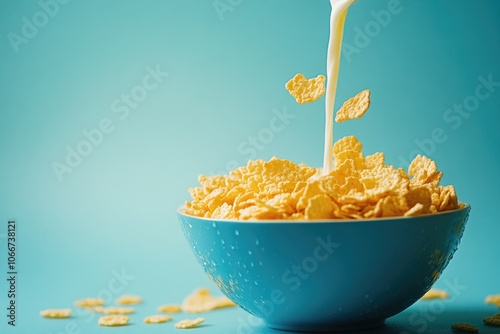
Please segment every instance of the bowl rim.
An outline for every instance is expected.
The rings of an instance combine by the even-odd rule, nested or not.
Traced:
[[[185,207],[184,205],[180,206],[176,211],[179,216],[183,216],[209,222],[245,224],[284,224],[288,223],[293,224],[302,224],[321,223],[326,224],[330,223],[335,224],[357,224],[367,222],[377,222],[399,220],[412,220],[422,218],[441,216],[470,211],[471,205],[464,202],[459,202],[460,207],[457,209],[433,213],[424,214],[416,216],[405,216],[383,217],[374,218],[354,219],[325,219],[303,220],[272,219],[250,220],[225,219],[215,218],[211,218],[195,216],[182,212]]]

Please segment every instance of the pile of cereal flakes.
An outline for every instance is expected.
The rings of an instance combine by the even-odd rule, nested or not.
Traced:
[[[414,216],[457,209],[461,206],[458,202],[454,186],[439,186],[443,173],[438,171],[435,161],[418,154],[409,166],[408,171],[384,163],[384,154],[379,152],[366,156],[362,153],[362,143],[354,136],[347,136],[337,141],[333,146],[334,168],[328,175],[321,175],[321,171],[312,167],[273,157],[269,161],[257,160],[249,161],[247,165],[231,171],[229,175],[207,176],[200,175],[198,179],[201,186],[189,189],[192,200],[185,203],[184,213],[200,217],[222,219],[249,220],[276,219],[297,220],[338,219],[357,219],[400,216]]]

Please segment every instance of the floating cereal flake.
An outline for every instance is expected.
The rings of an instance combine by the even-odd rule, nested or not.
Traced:
[[[72,309],[48,309],[40,312],[40,315],[46,318],[66,318],[70,317],[72,311],[70,310]]]
[[[164,315],[151,315],[153,316],[149,316],[145,317],[144,322],[144,323],[151,324],[166,323],[164,322],[170,321],[173,319],[172,317]]]
[[[364,90],[359,93],[345,102],[342,106],[337,112],[335,120],[337,122],[342,122],[348,120],[360,118],[365,114],[368,109],[370,105],[370,90]]]
[[[128,316],[120,315],[107,315],[109,316],[104,316],[99,318],[98,323],[98,325],[103,326],[123,326],[128,324],[129,318]]]
[[[285,86],[289,92],[296,100],[300,104],[304,104],[309,102],[313,102],[319,99],[325,92],[325,76],[319,75],[315,78],[307,79],[304,75],[299,73],[295,75],[292,79],[287,82]]]

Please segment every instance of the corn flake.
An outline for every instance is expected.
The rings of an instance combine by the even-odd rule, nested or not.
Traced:
[[[175,328],[181,329],[185,329],[194,328],[196,327],[203,322],[204,322],[204,318],[198,318],[193,320],[189,319],[182,320],[175,324]]]
[[[419,155],[411,162],[407,173],[404,169],[385,164],[384,153],[378,152],[365,157],[362,151],[362,145],[355,136],[347,136],[337,141],[333,146],[334,154],[333,158],[334,168],[328,175],[323,175],[321,170],[305,165],[274,157],[268,161],[260,160],[250,160],[246,166],[239,167],[225,176],[199,176],[199,182],[203,186],[189,189],[193,201],[186,202],[185,213],[201,217],[220,219],[247,220],[268,220],[281,219],[285,220],[322,219],[356,219],[403,216],[414,216],[452,210],[460,207],[454,186],[439,186],[443,174],[438,170],[435,162],[424,156]]]
[[[285,86],[289,92],[296,100],[300,104],[304,104],[309,102],[313,102],[317,100],[324,95],[325,91],[325,76],[319,75],[315,78],[307,79],[304,75],[299,73],[295,75],[292,79],[287,82]]]
[[[370,105],[370,90],[364,90],[359,93],[345,102],[342,106],[337,112],[335,120],[337,122],[343,122],[347,120],[355,119],[360,118],[365,114],[368,109]]]
[[[139,304],[142,302],[142,298],[138,296],[128,295],[124,295],[117,298],[116,303],[120,305],[128,305]]]
[[[490,295],[485,298],[485,303],[488,304],[496,305],[496,306],[500,307],[500,294],[495,294],[497,295]]]
[[[196,290],[185,299],[182,304],[182,310],[189,313],[198,313],[205,312],[221,308],[231,307],[236,305],[226,297],[223,296],[219,297],[213,297],[210,292],[208,288],[201,288]]]
[[[91,297],[92,298],[88,298],[81,300],[79,300],[75,302],[75,305],[81,307],[87,307],[102,306],[106,303],[105,302],[103,299],[99,298],[95,298]]]
[[[66,318],[70,317],[71,313],[72,313],[71,309],[48,309],[40,312],[40,314],[42,317],[49,318]]]
[[[443,299],[445,299],[449,298],[449,294],[445,291],[437,289],[431,289],[421,297],[421,300]]]
[[[144,323],[149,324],[153,324],[164,323],[173,319],[172,317],[164,315],[151,315],[153,316],[149,316],[145,317],[144,322]]]
[[[108,308],[103,308],[101,312],[105,314],[110,314],[114,315],[121,314],[131,314],[135,312],[133,308],[121,307],[106,307]]]
[[[107,315],[109,316],[104,316],[99,318],[98,323],[98,325],[103,326],[113,326],[111,327],[118,326],[123,326],[128,324],[129,318],[128,316],[120,315]]]
[[[500,327],[500,313],[498,313],[492,316],[486,317],[483,320],[484,324],[488,326],[499,327]]]
[[[479,331],[477,327],[473,325],[466,323],[455,323],[457,324],[453,324],[451,327],[452,330],[458,332],[475,333],[479,333]]]
[[[166,313],[170,313],[172,314],[181,312],[182,309],[180,305],[177,305],[172,304],[168,305],[165,305],[159,306],[157,310],[160,312]]]

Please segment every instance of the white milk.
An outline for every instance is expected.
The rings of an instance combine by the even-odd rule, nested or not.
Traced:
[[[327,65],[327,79],[325,103],[326,118],[325,119],[325,145],[324,152],[323,175],[328,174],[332,169],[333,147],[332,149],[333,141],[334,105],[338,79],[340,59],[344,26],[345,20],[349,6],[357,0],[330,0],[331,4],[330,37],[328,46]]]

